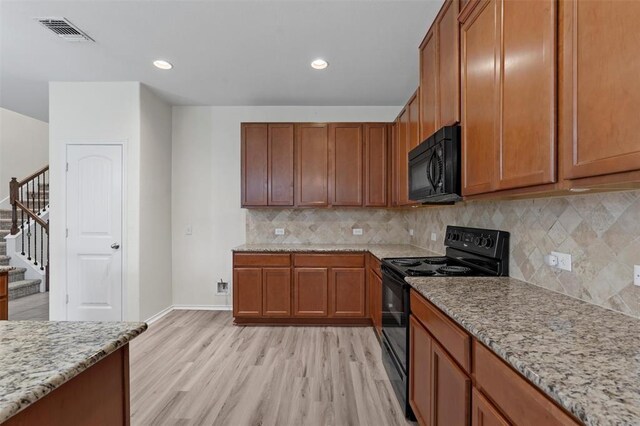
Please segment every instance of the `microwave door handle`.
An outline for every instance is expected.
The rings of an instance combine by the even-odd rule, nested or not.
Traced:
[[[427,167],[426,172],[428,181],[431,186],[433,190],[436,190],[435,184],[433,179],[432,176],[432,172],[433,168],[432,165],[434,161],[435,155],[431,155],[429,160],[427,164]]]

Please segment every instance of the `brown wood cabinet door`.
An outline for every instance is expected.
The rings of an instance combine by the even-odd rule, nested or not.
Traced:
[[[268,205],[267,189],[268,181],[268,124],[243,123],[241,127],[242,134],[241,149],[242,189],[242,206],[264,206]]]
[[[443,126],[451,125],[460,121],[460,71],[459,63],[460,59],[459,26],[458,20],[459,8],[459,0],[447,0],[438,15],[435,22],[436,37],[438,46],[437,53],[437,68],[438,104],[436,124],[434,131]]]
[[[420,94],[420,139],[424,140],[433,134],[436,130],[437,121],[436,114],[438,94],[437,61],[437,50],[435,32],[430,30],[427,34],[420,47],[420,86],[419,90]]]
[[[330,271],[330,295],[331,299],[330,308],[330,316],[337,317],[366,317],[366,287],[365,268],[332,268]]]
[[[324,317],[328,316],[328,268],[294,268],[294,316],[303,317]]]
[[[501,103],[501,128],[499,139],[498,189],[508,189],[556,182],[556,65],[556,6],[558,2],[554,0],[523,0],[521,1],[503,1],[502,6]]]
[[[499,26],[500,6],[499,0],[483,0],[474,10],[462,27],[462,150],[462,195],[469,195],[490,192],[495,188],[495,167],[497,160],[497,145],[499,105],[498,99],[500,74],[499,63],[500,30]]]
[[[273,206],[294,206],[294,128],[293,124],[269,124],[268,167],[269,180],[268,181],[268,205]]]
[[[264,268],[262,272],[263,276],[263,299],[262,304],[263,316],[289,317],[291,314],[291,272],[290,268]]]
[[[329,147],[331,175],[330,181],[331,205],[336,206],[363,206],[363,132],[362,125],[357,123],[331,123],[329,127]]]
[[[418,93],[417,90],[410,100],[407,107],[408,111],[409,126],[408,129],[408,140],[407,153],[417,146],[421,143],[419,128],[419,104]]]
[[[370,314],[374,326],[379,336],[382,330],[382,280],[373,270],[369,270],[369,282]]]
[[[408,157],[411,131],[410,120],[410,111],[408,107],[403,110],[399,117],[397,133],[397,139],[395,142],[395,172],[394,176],[395,182],[398,206],[404,206],[413,204],[408,197]]]
[[[602,175],[640,169],[640,135],[636,125],[640,108],[640,81],[637,76],[640,65],[638,26],[640,19],[640,1],[585,1],[571,0],[561,2],[563,27],[561,56],[563,72],[560,79],[563,94],[560,106],[563,112],[562,131],[564,174],[567,179]]]
[[[262,268],[235,268],[233,282],[233,313],[234,317],[257,317],[262,315]]]
[[[410,352],[409,381],[409,403],[417,419],[419,425],[424,426],[431,424],[431,403],[432,381],[431,358],[433,342],[432,338],[423,326],[411,315],[409,331],[410,333],[410,343],[409,348]]]
[[[433,340],[432,349],[432,420],[432,425],[437,426],[447,426],[468,425],[470,421],[470,399],[471,383],[470,379],[437,342]]]
[[[475,388],[472,389],[472,426],[509,426],[509,423],[491,403]]]
[[[295,202],[296,206],[327,206],[329,202],[328,186],[329,178],[328,124],[297,124],[296,129],[295,151],[296,161]]]
[[[399,163],[398,159],[399,153],[399,149],[398,145],[400,141],[399,135],[400,123],[399,116],[394,122],[391,129],[390,169],[390,173],[389,177],[390,181],[391,202],[391,206],[399,206],[398,181],[398,177],[399,173],[398,168]]]
[[[388,126],[383,123],[364,124],[364,205],[368,207],[385,207],[388,203],[387,191],[388,183],[388,145],[387,140]]]

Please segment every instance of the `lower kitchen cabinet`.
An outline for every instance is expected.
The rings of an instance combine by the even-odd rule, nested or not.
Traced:
[[[472,426],[508,426],[510,424],[488,400],[478,390],[474,388],[472,392]]]
[[[431,359],[431,373],[432,389],[431,393],[432,407],[432,425],[448,426],[463,425],[468,425],[470,418],[470,402],[471,380],[442,347],[438,343],[434,341],[432,346]]]
[[[262,315],[262,268],[234,268],[234,276],[233,280],[234,288],[233,295],[234,301],[233,312],[234,316],[251,317],[258,317]]]
[[[300,317],[326,317],[328,313],[328,268],[294,268],[294,315]]]
[[[8,320],[8,272],[0,272],[0,320]]]
[[[262,300],[263,316],[289,317],[291,314],[291,272],[290,268],[264,268],[262,271]]]
[[[380,336],[382,331],[382,278],[375,272],[374,268],[370,267],[368,272],[369,294],[369,310],[371,319],[378,336]]]
[[[364,268],[331,268],[330,283],[331,303],[330,316],[337,317],[362,317],[366,316],[366,280]]]
[[[414,316],[410,316],[410,371],[409,402],[419,424],[424,425],[431,424],[431,403],[432,399],[431,394],[432,377],[431,366],[431,357],[433,345],[433,340],[424,327],[416,320]]]

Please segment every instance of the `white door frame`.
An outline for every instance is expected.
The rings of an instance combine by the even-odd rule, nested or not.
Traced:
[[[122,308],[121,321],[128,317],[128,299],[127,295],[128,287],[127,277],[128,243],[128,237],[127,232],[128,224],[126,212],[128,211],[128,204],[127,189],[128,185],[127,160],[127,151],[128,145],[127,140],[113,141],[90,141],[76,141],[66,143],[64,155],[65,161],[65,168],[68,158],[68,147],[71,146],[103,145],[112,146],[120,146],[122,155],[122,215],[121,219],[122,227],[122,240],[121,244],[122,260],[121,282],[122,284],[121,298]],[[64,270],[64,287],[63,298],[61,301],[65,320],[68,320],[67,301],[69,272],[67,268],[68,249],[67,240],[65,237]],[[66,225],[68,216],[67,205],[68,201],[67,184],[67,179],[68,175],[65,170],[64,195],[64,224]],[[55,267],[62,266],[57,264]]]

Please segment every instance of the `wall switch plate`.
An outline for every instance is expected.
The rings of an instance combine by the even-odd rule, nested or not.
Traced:
[[[437,234],[434,232],[432,232],[431,235],[431,241],[437,241]]]
[[[409,229],[409,234],[410,236],[414,236],[414,231],[413,229]]]
[[[185,235],[192,235],[193,232],[192,225],[187,225],[187,226],[185,230]]]
[[[285,231],[284,228],[275,228],[275,235],[285,235]]]
[[[636,286],[640,286],[640,265],[634,265],[634,283]]]
[[[572,259],[570,254],[561,253],[557,252],[551,252],[551,256],[556,256],[557,260],[557,264],[555,267],[559,269],[571,272],[572,270]]]
[[[353,228],[352,231],[353,235],[363,235],[363,229],[361,228]]]

